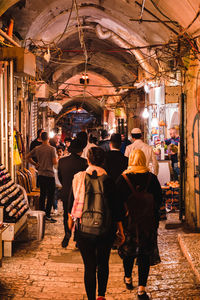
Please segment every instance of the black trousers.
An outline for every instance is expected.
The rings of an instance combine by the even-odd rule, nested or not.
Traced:
[[[110,253],[113,241],[113,239],[101,240],[93,240],[85,238],[80,237],[78,232],[77,234],[77,240],[79,248],[84,264],[85,269],[84,274],[85,289],[87,294],[88,300],[96,300],[96,274],[97,272],[98,286],[98,296],[105,296],[107,285],[109,273],[109,261]]]
[[[138,285],[141,286],[146,286],[150,268],[150,256],[144,255],[139,255],[137,259],[138,265]],[[123,263],[125,275],[125,277],[131,277],[132,275],[133,266],[134,262],[134,258],[132,257],[127,257],[123,259]]]
[[[68,205],[68,201],[65,199],[66,200],[62,199],[63,203],[63,219],[65,234],[65,238],[69,240],[71,236],[71,231],[68,226],[68,214],[69,210]]]
[[[40,189],[39,208],[41,210],[46,212],[46,216],[49,217],[50,217],[51,209],[53,204],[55,188],[55,179],[54,177],[50,177],[39,175],[38,177],[38,181]],[[45,209],[45,200],[47,196],[47,200],[46,207]]]

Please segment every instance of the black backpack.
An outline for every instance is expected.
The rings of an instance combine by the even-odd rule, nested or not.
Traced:
[[[85,183],[85,193],[84,204],[82,214],[80,221],[79,229],[81,232],[89,234],[95,236],[100,236],[108,233],[111,228],[112,220],[110,210],[104,192],[103,182],[107,175],[97,176],[86,174]]]
[[[147,191],[151,181],[151,173],[148,174],[146,185],[144,189],[141,189],[141,187],[136,185],[132,185],[128,177],[124,173],[123,176],[132,192],[128,198],[126,204],[128,212],[129,219],[128,224],[128,232],[135,232],[139,243],[141,240],[143,244],[144,240],[148,241],[150,238],[151,240],[152,233],[156,227],[155,214],[155,202],[153,194]]]

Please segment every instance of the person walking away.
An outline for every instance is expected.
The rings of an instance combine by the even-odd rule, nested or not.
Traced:
[[[35,147],[32,151],[27,154],[27,160],[32,164],[38,169],[38,181],[40,189],[39,209],[46,212],[46,220],[52,223],[58,222],[50,216],[51,210],[53,203],[55,188],[55,177],[53,169],[53,166],[57,164],[56,152],[55,148],[49,145],[49,138],[47,132],[42,132],[41,137],[42,145]],[[37,158],[37,163],[33,160],[33,156]],[[47,196],[47,202],[45,206],[45,200]]]
[[[93,143],[93,138],[92,134],[90,134],[88,140],[86,147],[83,149],[82,157],[85,158],[87,158],[87,154],[89,149],[92,147],[96,147],[97,145]]]
[[[146,166],[150,169],[153,174],[158,175],[159,167],[158,162],[151,146],[145,143],[141,140],[142,134],[140,129],[138,128],[133,128],[131,132],[133,142],[131,145],[127,146],[125,152],[125,156],[129,157],[129,156],[134,149],[140,149],[144,152],[146,159]]]
[[[69,219],[69,225],[72,229],[72,219],[76,220],[77,232],[77,240],[79,248],[84,264],[85,271],[84,276],[85,287],[88,299],[89,300],[96,300],[96,273],[97,271],[98,285],[98,300],[104,300],[106,291],[109,272],[109,258],[116,231],[118,229],[121,239],[122,244],[124,241],[124,235],[121,221],[123,208],[117,200],[114,181],[107,175],[105,170],[102,168],[104,161],[104,151],[99,147],[91,147],[88,152],[88,162],[89,166],[85,172],[80,172],[74,176],[73,185],[73,190],[71,202],[73,206],[71,211],[71,215]],[[90,226],[87,221],[95,218],[97,210],[95,206],[96,202],[99,204],[98,211],[101,211],[105,217],[101,223],[100,219],[93,219],[93,224]],[[93,216],[90,215],[88,220],[87,216],[90,214],[92,208]]]
[[[109,135],[107,131],[108,130],[103,129],[105,130],[102,130],[101,135],[101,140],[99,142],[99,146],[105,151],[109,151],[110,149],[109,143],[110,145]]]
[[[117,179],[127,167],[128,165],[128,158],[122,154],[120,150],[121,146],[121,135],[118,133],[114,133],[111,135],[110,144],[110,148],[111,150],[105,153],[105,160],[104,167],[108,175],[112,177],[115,182],[116,182]]]
[[[69,205],[68,201],[69,195],[71,189],[72,183],[73,178],[75,174],[81,171],[84,171],[87,167],[87,160],[81,157],[82,151],[83,151],[82,144],[76,139],[72,140],[68,150],[71,154],[72,155],[62,157],[58,162],[58,176],[59,180],[62,185],[61,192],[61,199],[63,203],[63,221],[64,225],[65,235],[61,244],[63,248],[67,248],[69,240],[71,236],[71,230],[69,230],[68,223],[68,209]]]
[[[169,156],[171,160],[173,173],[174,180],[178,180],[178,177],[180,173],[180,170],[178,166],[178,148],[180,140],[180,139],[179,135],[178,135],[175,127],[171,128],[170,128],[169,134],[170,132],[170,139],[166,139],[165,142],[166,145],[169,146]]]
[[[129,140],[125,134],[121,134],[121,138],[122,142],[120,150],[124,155],[127,146],[131,144],[130,140]]]
[[[135,149],[129,156],[129,165],[128,167],[119,178],[117,182],[117,193],[120,198],[123,199],[127,212],[126,216],[123,222],[123,225],[126,238],[125,242],[119,249],[119,253],[123,260],[124,272],[125,274],[124,279],[127,289],[133,289],[132,280],[132,272],[135,258],[137,257],[138,267],[138,299],[150,299],[146,293],[145,289],[151,264],[156,264],[160,261],[157,244],[157,231],[159,224],[159,210],[162,200],[162,192],[160,184],[156,176],[150,172],[146,165],[146,158],[144,152],[139,149]]]

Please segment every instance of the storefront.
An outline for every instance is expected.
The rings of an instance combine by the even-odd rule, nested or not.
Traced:
[[[160,169],[159,174],[159,180],[162,185],[171,180],[172,176],[172,170],[171,166],[170,161],[171,148],[165,144],[165,140],[170,138],[169,132],[171,128],[176,128],[177,135],[179,135],[180,116],[179,109],[179,104],[181,92],[181,86],[165,86],[164,83],[156,87],[154,83],[145,87],[146,96],[145,99],[145,109],[143,113],[144,120],[147,133],[147,141],[153,148],[159,162]],[[178,147],[174,147],[174,151],[178,151]]]

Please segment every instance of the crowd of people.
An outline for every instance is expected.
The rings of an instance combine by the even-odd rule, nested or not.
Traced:
[[[28,161],[38,169],[38,182],[40,189],[40,209],[46,212],[46,220],[53,223],[57,222],[51,215],[52,206],[56,213],[58,198],[62,200],[63,210],[64,236],[62,242],[62,248],[67,247],[74,228],[74,239],[82,257],[85,269],[84,278],[86,292],[89,300],[96,300],[96,273],[98,284],[98,300],[105,299],[106,290],[109,274],[109,260],[111,249],[116,249],[122,259],[124,270],[124,281],[126,288],[130,290],[134,288],[132,282],[132,273],[134,262],[137,258],[138,270],[138,299],[150,299],[145,289],[147,282],[150,266],[160,262],[157,241],[157,231],[159,224],[159,210],[162,200],[162,193],[160,184],[157,178],[158,170],[158,163],[151,147],[142,141],[142,134],[140,128],[134,128],[131,132],[133,144],[123,135],[114,132],[109,139],[107,133],[104,129],[99,143],[96,136],[82,131],[77,134],[76,138],[66,137],[63,144],[57,134],[52,141],[44,130],[39,130],[37,139],[31,143],[30,151],[27,156]]]

